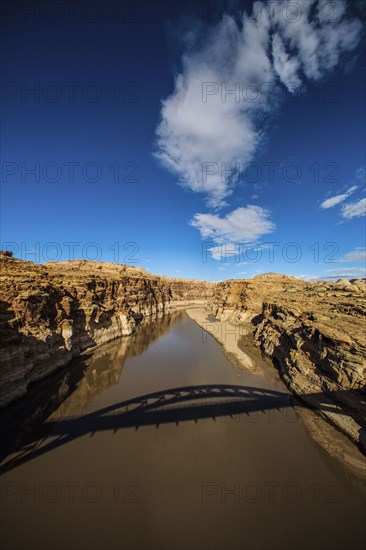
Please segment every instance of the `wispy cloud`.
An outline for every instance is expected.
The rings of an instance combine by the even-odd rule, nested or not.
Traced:
[[[366,262],[366,249],[362,248],[356,248],[356,249],[347,253],[346,253],[344,257],[339,260],[342,262]]]
[[[349,220],[356,217],[360,217],[366,215],[366,197],[355,202],[347,204],[343,206],[341,211],[341,215],[345,220]]]
[[[222,207],[236,182],[226,171],[251,161],[263,137],[260,115],[276,110],[279,104],[278,93],[281,87],[274,88],[275,82],[281,82],[291,94],[304,85],[306,79],[317,80],[336,67],[342,54],[355,48],[359,40],[362,26],[360,20],[347,18],[345,0],[337,1],[337,21],[330,19],[325,0],[296,0],[297,13],[291,13],[291,3],[280,0],[276,2],[254,2],[252,17],[243,12],[239,22],[226,14],[219,23],[204,35],[198,32],[200,43],[194,47],[190,46],[183,57],[182,70],[176,77],[174,91],[162,104],[161,121],[157,130],[157,156],[164,165],[178,176],[180,183],[194,191],[205,193],[211,206]],[[259,90],[259,100],[252,100],[253,90]],[[275,93],[265,93],[270,89],[275,89]],[[207,172],[207,162],[212,164]]]
[[[301,84],[301,80],[299,76],[300,62],[296,57],[291,57],[286,51],[284,43],[279,33],[275,33],[272,39],[272,44],[273,66],[275,71],[282,82],[291,93],[295,92]]]
[[[327,273],[336,274],[342,274],[337,276],[358,276],[365,273],[365,267],[349,267],[345,268],[343,267],[339,268],[328,269],[324,271]]]
[[[357,186],[352,186],[344,193],[336,195],[325,200],[321,203],[320,208],[325,209],[327,209],[333,207],[347,199],[357,188]]]
[[[338,280],[339,279],[355,279],[364,278],[365,276],[366,275],[352,273],[346,271],[343,273],[341,273],[337,275],[330,275],[327,277],[320,277],[319,280],[330,281],[334,282]]]
[[[366,174],[365,167],[363,166],[356,170],[355,176],[358,182],[359,181],[361,183],[365,183],[366,178]]]

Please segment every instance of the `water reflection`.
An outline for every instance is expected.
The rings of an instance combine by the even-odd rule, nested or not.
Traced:
[[[241,548],[281,550],[293,548],[294,540],[299,549],[361,547],[365,543],[362,524],[364,516],[364,498],[359,476],[331,459],[314,440],[309,438],[296,412],[305,411],[302,404],[295,405],[283,386],[270,384],[268,380],[231,366],[212,336],[202,339],[202,330],[181,312],[143,322],[136,334],[90,351],[54,376],[33,387],[28,397],[2,414],[3,482],[6,502],[2,512],[2,548],[97,550],[172,548],[176,550]],[[139,498],[132,504],[116,496],[115,487],[130,487],[132,483],[139,488]],[[98,487],[103,498],[91,502],[82,491],[89,487]],[[252,499],[252,494],[232,492],[237,488],[256,488],[263,498]],[[295,502],[282,490],[295,485],[301,498]],[[71,485],[77,486],[77,497],[70,503],[64,490]],[[48,501],[47,489],[60,489],[59,500]],[[276,498],[271,500],[265,492],[267,487],[277,487]],[[204,500],[202,491],[208,487],[216,490]]]
[[[96,397],[110,387],[119,383],[126,360],[142,353],[148,348],[150,344],[157,340],[182,318],[183,311],[176,311],[150,317],[141,322],[136,333],[119,340],[110,342],[88,351],[83,354],[66,367],[32,386],[26,397],[7,407],[0,415],[0,464],[9,454],[21,451],[30,453],[35,442],[47,435],[50,426],[45,424],[46,419],[50,417],[57,411],[57,416],[76,414],[76,410],[82,413],[87,412]],[[63,406],[70,396],[76,392],[76,400]]]

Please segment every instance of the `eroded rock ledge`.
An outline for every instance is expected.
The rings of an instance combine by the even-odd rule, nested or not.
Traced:
[[[232,323],[242,325],[248,333],[252,333],[255,341],[264,354],[272,358],[288,388],[305,402],[318,410],[321,415],[344,433],[365,452],[366,448],[366,340],[366,280],[341,280],[336,283],[324,282],[307,282],[293,277],[274,274],[264,274],[249,280],[231,280],[217,284],[209,306],[219,320],[228,320]]]
[[[0,408],[5,406],[25,394],[30,383],[43,378],[58,368],[63,366],[85,349],[132,333],[143,318],[171,309],[205,303],[212,294],[214,284],[202,281],[177,279],[151,275],[146,270],[117,264],[85,261],[52,262],[41,265],[16,259],[6,253],[0,253],[0,278],[1,284],[0,317],[1,344],[0,357]]]
[[[323,417],[342,431],[365,452],[366,448],[366,359],[366,280],[309,283],[291,276],[268,274],[249,279],[231,280],[216,284],[203,281],[176,279],[152,275],[143,269],[108,263],[76,261],[38,265],[16,259],[5,253],[0,253],[0,278],[1,284],[0,317],[1,345],[0,356],[0,408],[26,394],[29,384],[45,377],[88,348],[133,333],[142,318],[172,309],[197,305],[209,306],[216,317],[242,326],[245,332],[250,333],[264,354],[272,358],[288,388],[305,402],[318,410]]]

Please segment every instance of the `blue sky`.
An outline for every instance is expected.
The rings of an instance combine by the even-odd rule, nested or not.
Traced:
[[[327,1],[297,0],[288,12],[285,2],[269,5],[247,2],[168,2],[104,3],[80,3],[71,14],[64,3],[52,3],[55,12],[29,12],[20,4],[6,15],[3,27],[1,186],[1,248],[13,249],[16,257],[41,262],[54,259],[98,259],[145,267],[153,273],[213,280],[252,276],[269,270],[311,278],[365,277],[365,95],[364,14],[361,3],[335,2],[335,13]]]

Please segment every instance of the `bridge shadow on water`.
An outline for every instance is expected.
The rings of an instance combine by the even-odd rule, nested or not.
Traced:
[[[0,474],[5,472],[88,434],[92,436],[97,432],[109,431],[115,434],[119,430],[130,428],[138,429],[142,427],[155,425],[158,429],[162,424],[175,423],[178,427],[181,422],[214,419],[225,416],[233,418],[240,414],[248,415],[259,412],[288,408],[293,406],[293,398],[286,393],[262,388],[234,385],[214,385],[210,384],[180,387],[158,391],[120,402],[80,416],[69,416],[58,418],[50,418],[44,421],[27,435],[26,441],[17,450],[17,454],[6,461],[7,452],[2,456],[5,460],[0,468]],[[328,405],[324,402],[323,410],[327,411]]]

